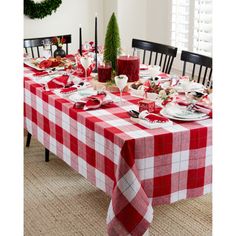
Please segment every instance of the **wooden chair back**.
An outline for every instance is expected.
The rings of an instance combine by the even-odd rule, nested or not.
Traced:
[[[132,48],[134,48],[133,54],[134,54],[136,49],[140,49],[143,51],[142,62],[144,64],[153,65],[157,65],[157,64],[161,67],[161,71],[169,74],[171,70],[174,59],[177,53],[177,49],[178,48],[167,45],[142,40],[138,39],[133,39],[132,42]],[[146,64],[146,59],[148,59],[148,61]],[[149,58],[148,56],[149,53]],[[145,57],[147,56],[148,58]],[[153,61],[154,58],[154,63]]]
[[[185,75],[186,73],[186,69],[187,63],[191,63],[192,65],[192,69],[191,78],[196,80],[196,81],[196,82],[201,83],[207,87],[213,88],[212,87],[212,78],[211,80],[212,72],[212,58],[210,57],[195,53],[187,51],[182,51],[181,54],[181,60],[184,61],[183,67],[183,71],[182,75]],[[198,67],[198,72],[197,69],[197,65]],[[196,79],[196,75],[197,75],[197,79]]]
[[[37,53],[37,57],[40,57],[40,48],[44,47],[43,46],[43,40],[48,40],[53,41],[51,40],[55,37],[59,37],[62,38],[62,36],[65,40],[65,42],[63,46],[64,47],[65,47],[66,56],[68,53],[68,44],[72,43],[71,42],[71,35],[60,35],[58,36],[52,36],[46,37],[34,38],[24,39],[24,47],[25,51],[27,54],[31,54],[32,58],[35,58],[35,49]],[[53,43],[50,47],[51,55],[53,55],[53,45],[55,46]]]

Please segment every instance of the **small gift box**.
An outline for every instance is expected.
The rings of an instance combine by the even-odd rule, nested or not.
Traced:
[[[143,100],[139,102],[139,112],[141,112],[145,110],[146,110],[151,113],[152,112],[156,111],[155,110],[155,102],[153,101],[147,100]]]

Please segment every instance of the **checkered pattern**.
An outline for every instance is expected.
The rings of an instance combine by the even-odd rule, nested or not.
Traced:
[[[126,101],[122,107],[116,104],[109,105],[105,108],[88,111],[84,111],[73,108],[73,103],[66,99],[58,97],[52,91],[44,91],[41,85],[34,82],[30,76],[33,70],[25,66],[24,91],[24,116],[25,128],[47,148],[99,188],[111,196],[111,200],[107,217],[108,235],[141,235],[148,229],[153,217],[153,205],[173,203],[178,200],[201,196],[211,191],[212,173],[212,123],[211,119],[194,122],[174,122],[173,126],[151,130],[144,128],[137,124],[133,124],[126,111],[137,108],[137,103],[140,99],[135,98],[126,93],[123,97]]]

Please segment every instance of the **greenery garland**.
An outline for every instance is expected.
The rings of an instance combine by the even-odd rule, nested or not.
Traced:
[[[41,2],[37,3],[32,0],[24,0],[24,14],[28,16],[33,19],[38,18],[42,19],[43,18],[47,16],[52,14],[52,11],[56,11],[57,8],[61,5],[62,1],[63,0],[45,0]]]

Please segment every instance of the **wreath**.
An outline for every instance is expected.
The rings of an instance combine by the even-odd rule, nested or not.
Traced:
[[[47,16],[52,14],[52,11],[56,11],[57,8],[61,5],[62,1],[63,0],[45,0],[41,2],[37,3],[32,0],[24,0],[24,14],[28,16],[33,19],[38,18],[42,19],[43,18]]]

